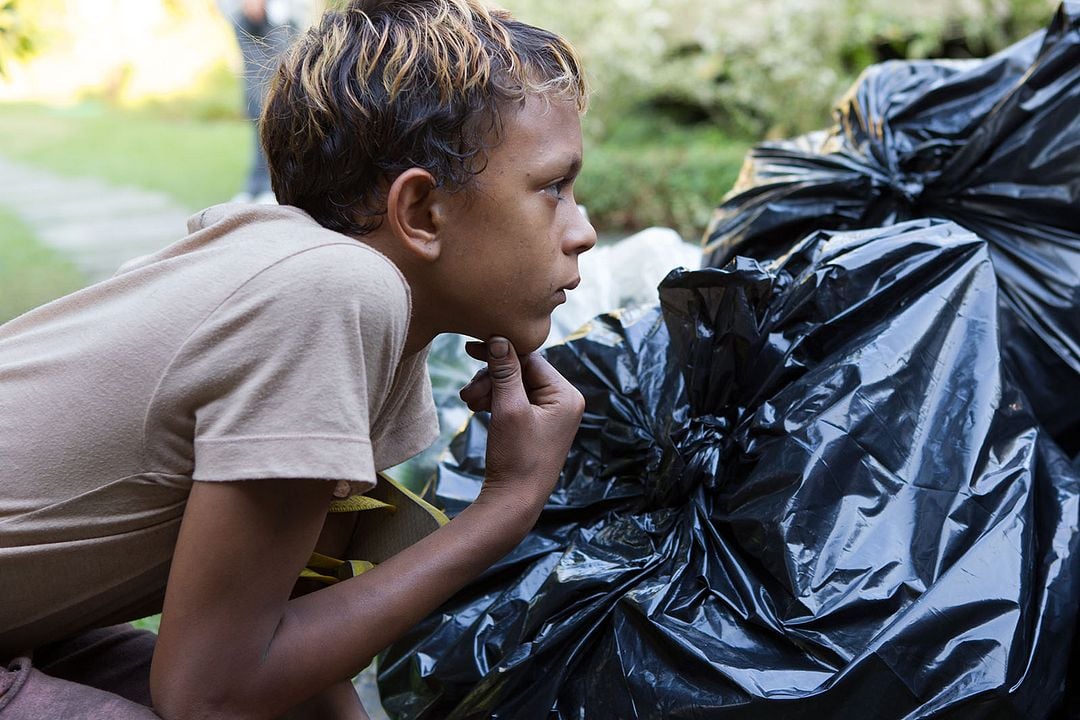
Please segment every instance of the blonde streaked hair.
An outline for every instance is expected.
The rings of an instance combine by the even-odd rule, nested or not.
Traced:
[[[483,167],[487,151],[500,140],[502,112],[534,94],[575,100],[581,112],[586,108],[586,90],[578,58],[572,47],[558,35],[517,21],[505,11],[486,7],[481,0],[353,0],[342,11],[330,11],[285,54],[268,97],[261,122],[261,138],[269,162],[273,188],[280,202],[303,208],[325,227],[359,236],[377,228],[385,211],[385,191],[393,177],[414,166],[430,171],[442,188],[463,189]]]

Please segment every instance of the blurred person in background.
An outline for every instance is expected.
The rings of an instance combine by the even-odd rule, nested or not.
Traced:
[[[281,55],[296,37],[298,30],[307,26],[314,12],[313,0],[217,0],[218,7],[234,28],[243,59],[243,74],[246,116],[254,123],[252,135],[254,147],[252,161],[243,190],[232,198],[232,202],[251,202],[270,204],[277,202],[271,187],[267,161],[259,140],[256,125],[261,113],[268,86]]]

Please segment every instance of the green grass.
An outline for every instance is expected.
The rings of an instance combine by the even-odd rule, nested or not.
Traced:
[[[235,119],[203,119],[158,111],[123,109],[89,101],[66,109],[33,104],[0,104],[0,136],[5,139],[2,154],[10,159],[27,163],[68,176],[93,176],[116,184],[163,191],[189,209],[194,210],[228,200],[240,189],[252,151],[251,127],[246,121]]]
[[[155,633],[158,633],[160,624],[161,614],[154,615],[131,622],[133,626],[139,629],[143,629],[150,630]]]
[[[41,245],[31,230],[5,209],[0,206],[0,324],[39,305],[85,286],[85,278],[73,265],[57,253]]]
[[[710,126],[685,127],[647,117],[626,118],[603,142],[587,143],[585,164],[575,190],[576,199],[588,208],[590,218],[600,232],[623,233],[658,226],[675,228],[686,240],[696,241],[700,238],[716,206],[734,184],[751,143],[746,140],[734,139]]]
[[[240,189],[252,148],[251,128],[246,121],[227,118],[201,119],[179,113],[175,107],[150,110],[121,109],[93,101],[61,109],[37,104],[0,104],[0,137],[5,138],[0,155],[70,177],[91,176],[116,184],[162,191],[191,211],[228,200]],[[83,286],[86,278],[59,254],[38,244],[32,230],[13,216],[0,197],[0,321],[5,321],[23,312]]]

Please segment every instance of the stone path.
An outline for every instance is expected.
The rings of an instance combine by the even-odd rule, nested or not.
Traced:
[[[186,235],[186,221],[191,213],[163,193],[132,188],[114,186],[93,178],[67,178],[0,157],[0,204],[18,216],[35,234],[41,242],[68,257],[92,283],[109,277],[128,259],[154,252]],[[372,720],[389,720],[379,701],[373,668],[369,668],[353,681]]]
[[[92,283],[110,276],[124,261],[154,251],[186,235],[186,219],[191,213],[163,193],[131,188],[113,186],[93,178],[68,178],[0,158],[0,203],[22,219],[35,233],[41,242],[69,257]]]

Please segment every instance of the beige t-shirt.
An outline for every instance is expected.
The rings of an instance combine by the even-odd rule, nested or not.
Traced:
[[[159,609],[181,518],[192,482],[274,478],[313,478],[337,481],[336,494],[367,490],[376,483],[376,472],[405,460],[428,446],[438,431],[424,351],[402,359],[411,312],[410,291],[402,275],[389,260],[365,244],[326,229],[297,208],[227,205],[207,210],[189,220],[189,236],[154,255],[131,262],[114,277],[0,325],[0,658],[94,626],[130,619]]]

